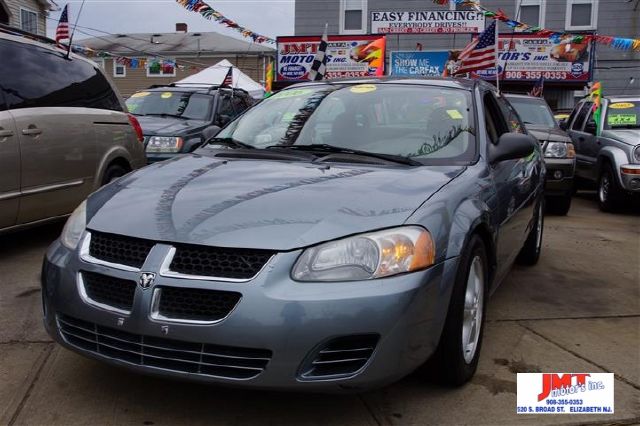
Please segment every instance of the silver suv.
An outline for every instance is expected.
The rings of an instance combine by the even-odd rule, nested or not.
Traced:
[[[613,210],[634,194],[640,194],[640,120],[640,96],[603,97],[601,119],[600,125],[602,130],[600,136],[596,135],[597,126],[592,111],[593,104],[588,98],[580,101],[563,126],[571,138],[576,150],[577,160],[576,176],[582,179],[596,182],[598,187],[598,199],[600,207],[604,212]]]
[[[126,107],[109,81],[93,62],[73,54],[67,57],[66,51],[46,43],[4,33],[0,30],[0,59],[0,87],[0,233],[68,215],[92,192],[104,184],[146,164],[141,131],[136,119],[127,113]]]

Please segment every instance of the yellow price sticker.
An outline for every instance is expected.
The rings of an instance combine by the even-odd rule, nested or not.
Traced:
[[[457,110],[446,110],[447,114],[453,119],[463,119],[463,117],[461,113]]]
[[[350,92],[359,94],[372,92],[377,90],[376,86],[372,84],[362,84],[351,87]]]
[[[151,92],[137,92],[132,95],[131,98],[136,98],[145,97],[151,94],[149,93]]]
[[[170,92],[164,92],[161,94],[161,98],[163,99],[167,99],[172,97],[172,93]]]
[[[617,103],[611,103],[613,104],[609,105],[609,108],[616,109],[623,109],[634,108],[635,105],[633,103],[625,102],[619,102]]]
[[[289,90],[284,90],[275,94],[275,95],[271,96],[272,99],[281,99],[290,98],[307,95],[308,94],[312,92],[314,90],[308,89],[291,89]]]

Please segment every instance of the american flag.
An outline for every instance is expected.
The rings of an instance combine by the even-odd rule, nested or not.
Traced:
[[[543,96],[544,84],[544,77],[542,76],[535,82],[534,86],[530,92],[528,93],[530,96],[541,97]]]
[[[495,67],[496,65],[496,50],[497,46],[496,39],[496,22],[494,21],[489,26],[460,53],[459,58],[458,68],[454,71],[454,75]]]
[[[326,70],[327,56],[326,54],[328,46],[327,26],[325,26],[325,30],[321,39],[319,47],[309,72],[309,79],[313,81],[323,80]]]
[[[229,67],[229,69],[222,83],[222,86],[225,86],[232,87],[233,83],[233,67]]]
[[[69,30],[68,11],[68,5],[65,5],[65,6],[60,17],[60,19],[56,30],[56,34],[55,38],[57,44],[61,40],[70,38]]]

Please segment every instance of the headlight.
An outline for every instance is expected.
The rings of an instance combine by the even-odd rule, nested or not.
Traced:
[[[175,153],[179,152],[182,148],[184,142],[182,138],[180,137],[151,136],[146,148],[146,152],[165,153]]]
[[[544,153],[545,157],[550,158],[575,158],[575,150],[573,144],[569,143],[561,142],[548,142]]]
[[[640,145],[636,147],[635,148],[633,151],[633,161],[637,163],[640,163]]]
[[[64,227],[60,238],[63,245],[72,250],[75,250],[81,238],[86,227],[86,201],[83,201],[74,211],[67,221]]]
[[[430,234],[427,230],[417,226],[408,226],[359,235],[322,244],[306,249],[299,258],[293,268],[292,273],[293,279],[299,281],[348,281],[373,279],[420,270],[433,265],[435,256],[435,247]]]

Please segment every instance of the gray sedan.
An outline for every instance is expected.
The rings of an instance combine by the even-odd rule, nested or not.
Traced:
[[[358,391],[394,382],[431,360],[445,383],[460,385],[472,378],[478,363],[488,296],[502,281],[514,261],[535,265],[540,254],[543,228],[543,193],[545,170],[540,148],[532,136],[511,131],[508,101],[485,82],[461,80],[387,80],[343,81],[300,84],[274,95],[246,112],[196,152],[132,173],[95,193],[72,214],[60,238],[49,247],[43,266],[44,321],[49,334],[64,347],[101,361],[148,373],[247,387],[325,391]]]

